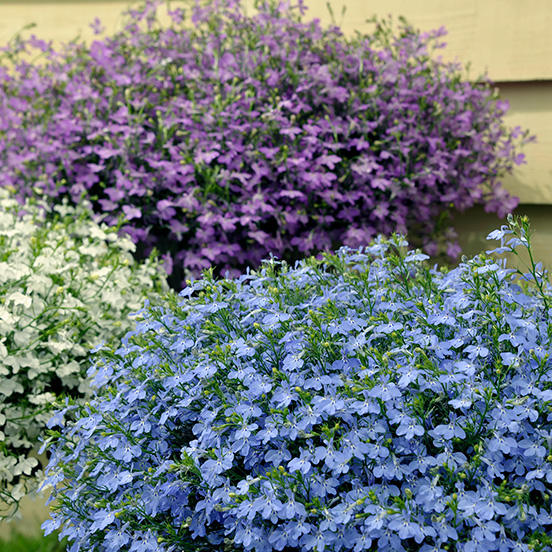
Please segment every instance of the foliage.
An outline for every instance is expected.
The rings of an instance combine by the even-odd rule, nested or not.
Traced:
[[[180,302],[143,310],[135,331],[128,333],[119,348],[100,351],[90,371],[99,394],[85,407],[68,406],[52,420],[52,428],[67,415],[75,420],[51,434],[55,445],[47,479],[54,487],[55,513],[43,526],[47,532],[58,528],[72,543],[70,552],[255,550],[419,552],[551,551],[552,433],[551,288],[541,267],[532,262],[527,274],[505,267],[507,262],[480,254],[451,270],[428,267],[420,250],[406,250],[406,240],[396,235],[389,239],[379,238],[363,249],[343,248],[321,260],[311,258],[292,267],[273,259],[235,280],[216,280],[209,272],[183,289]],[[499,253],[530,245],[527,222],[513,221],[488,237],[503,240]]]
[[[164,28],[156,20],[156,3],[150,0],[140,9],[129,10],[127,27],[116,35],[97,39],[89,46],[76,39],[59,52],[37,38],[13,40],[3,55],[17,69],[0,68],[0,181],[16,188],[22,198],[38,188],[54,199],[69,196],[76,202],[85,190],[96,211],[113,223],[120,211],[128,217],[127,233],[147,252],[155,245],[164,253],[169,273],[174,264],[178,290],[183,274],[214,266],[235,276],[247,266],[255,267],[270,253],[289,260],[327,249],[366,244],[379,233],[413,233],[430,255],[445,247],[453,258],[460,251],[447,215],[451,206],[461,211],[478,203],[503,217],[518,203],[499,184],[500,177],[524,160],[517,147],[530,140],[519,128],[506,129],[502,120],[507,108],[486,81],[467,83],[459,64],[445,63],[436,57],[445,29],[420,34],[403,20],[395,30],[389,20],[375,21],[374,32],[346,39],[338,27],[322,28],[318,20],[303,23],[304,5],[256,1],[259,13],[249,17],[237,0],[215,0],[198,4],[189,12],[179,8],[171,11],[172,23]],[[34,63],[21,56],[25,53],[39,59]]]
[[[36,455],[38,442],[52,413],[55,402],[67,395],[80,400],[91,391],[85,380],[90,348],[102,342],[115,343],[132,327],[133,321],[128,318],[129,313],[142,308],[146,298],[155,299],[167,286],[162,269],[152,259],[138,265],[131,254],[136,246],[127,238],[118,238],[116,228],[97,224],[90,219],[89,206],[85,203],[76,208],[63,204],[48,213],[45,203],[38,202],[21,205],[3,188],[0,192],[0,493],[1,517],[12,515],[22,495],[36,487],[42,476]]]
[[[66,541],[59,542],[55,533],[45,537],[41,535],[35,536],[29,536],[21,534],[14,534],[7,540],[0,540],[0,552],[66,552]]]

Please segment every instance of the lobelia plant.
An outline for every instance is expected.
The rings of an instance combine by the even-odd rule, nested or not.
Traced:
[[[89,350],[100,342],[115,343],[133,326],[128,314],[143,307],[146,298],[156,302],[168,289],[164,273],[157,262],[150,258],[140,264],[136,263],[131,254],[135,247],[130,239],[117,237],[116,228],[91,221],[86,202],[76,208],[61,203],[48,213],[43,202],[27,202],[22,206],[3,188],[0,192],[0,519],[10,517],[16,512],[20,498],[38,487],[43,475],[37,458],[38,442],[56,405],[60,408],[65,395],[81,402],[91,391],[85,380]]]
[[[46,481],[53,486],[53,517],[42,525],[47,533],[57,528],[71,543],[68,552],[171,552],[212,550],[402,552],[552,551],[552,353],[551,288],[542,267],[532,262],[528,273],[506,267],[506,261],[479,254],[451,270],[428,267],[420,250],[406,250],[407,242],[396,234],[354,251],[346,247],[319,260],[310,258],[291,266],[273,259],[234,280],[216,280],[210,272],[187,285],[178,301],[144,309],[135,330],[126,335],[119,348],[99,350],[89,372],[99,393],[85,406],[69,405],[52,417],[50,443],[54,443]],[[527,220],[514,220],[488,236],[503,241],[498,253],[530,246]]]
[[[430,255],[445,249],[452,258],[460,252],[448,218],[451,207],[461,211],[478,203],[502,217],[518,204],[499,184],[500,177],[525,159],[518,148],[532,139],[518,128],[508,130],[502,120],[508,104],[500,100],[485,78],[475,83],[466,82],[460,64],[446,63],[435,57],[445,29],[420,34],[403,20],[395,30],[389,20],[375,21],[374,33],[346,38],[338,27],[322,28],[319,21],[300,22],[306,7],[285,2],[256,1],[257,14],[249,17],[237,0],[196,3],[189,13],[182,9],[169,10],[173,23],[164,27],[156,23],[157,2],[147,1],[141,9],[128,10],[128,23],[122,32],[93,41],[90,47],[76,39],[59,52],[35,37],[25,41],[18,37],[5,49],[6,63],[0,70],[0,182],[16,187],[22,199],[38,187],[53,199],[69,196],[76,202],[85,191],[97,212],[112,224],[123,211],[130,221],[124,228],[145,253],[155,245],[165,256],[167,268],[178,290],[183,277],[214,265],[218,273],[236,276],[247,266],[254,266],[271,253],[291,262],[304,255],[345,246],[365,245],[378,234],[411,233]],[[34,63],[21,55],[37,55]]]

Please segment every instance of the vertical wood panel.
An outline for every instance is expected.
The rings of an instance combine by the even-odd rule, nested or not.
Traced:
[[[522,203],[547,204],[552,204],[552,82],[537,81],[528,83],[499,83],[500,97],[510,102],[510,108],[504,119],[506,125],[512,127],[519,125],[537,136],[537,142],[527,145],[523,151],[526,155],[526,164],[515,168],[513,174],[504,178],[504,186],[511,193],[518,196]]]

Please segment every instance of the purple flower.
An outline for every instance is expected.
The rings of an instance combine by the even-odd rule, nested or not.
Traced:
[[[433,48],[442,48],[439,31],[420,33],[403,21],[395,31],[388,20],[379,21],[377,31],[349,42],[337,27],[324,29],[319,22],[302,23],[303,3],[259,6],[259,13],[248,17],[239,2],[214,0],[211,7],[194,6],[189,21],[182,10],[171,10],[171,27],[154,28],[156,0],[148,0],[141,9],[129,9],[126,27],[112,36],[97,37],[89,46],[76,40],[56,50],[35,36],[12,45],[16,59],[18,48],[49,53],[38,67],[21,60],[14,64],[14,74],[1,73],[3,100],[0,104],[1,181],[16,188],[21,199],[39,190],[56,203],[67,197],[76,204],[84,194],[93,201],[94,211],[114,226],[122,212],[129,222],[123,229],[147,253],[154,248],[172,260],[171,283],[178,288],[183,278],[213,266],[218,274],[237,274],[247,267],[255,267],[271,253],[292,263],[301,255],[348,246],[366,245],[378,234],[404,233],[414,228],[427,254],[445,251],[452,258],[460,253],[454,232],[438,223],[451,204],[460,212],[478,203],[503,216],[518,204],[499,184],[499,178],[524,160],[518,149],[533,140],[518,128],[509,130],[502,123],[507,107],[493,99],[491,83],[462,81],[460,66],[426,54]],[[97,18],[91,25],[96,35],[103,31]],[[252,54],[251,43],[260,45]]]
[[[140,209],[126,205],[122,205],[122,209],[128,220],[139,218],[142,216]]]
[[[309,472],[311,468],[311,463],[304,457],[302,458],[293,458],[288,464],[288,468],[290,472],[300,471],[301,473],[305,474]]]
[[[411,419],[406,423],[400,425],[397,429],[397,435],[404,435],[406,439],[410,440],[415,436],[419,436],[424,435],[425,431],[423,427],[415,422],[415,421]]]

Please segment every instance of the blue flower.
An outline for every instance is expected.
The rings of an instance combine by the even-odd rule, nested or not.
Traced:
[[[90,517],[92,521],[89,530],[92,533],[104,529],[110,525],[115,521],[115,515],[113,511],[101,509],[91,513]]]
[[[425,536],[421,527],[416,523],[410,521],[410,516],[400,515],[392,515],[388,524],[388,528],[398,533],[399,537],[403,540],[413,538],[419,544],[422,542]]]
[[[505,436],[504,434],[496,434],[495,432],[495,436],[489,440],[488,447],[489,452],[500,452],[503,454],[509,454],[514,451],[516,451],[519,445],[517,441],[512,437]],[[502,419],[502,424],[506,424],[507,420],[505,417],[508,411],[503,410]]]
[[[177,309],[145,309],[135,331],[109,359],[106,388],[85,407],[71,411],[52,452],[48,478],[65,502],[46,530],[66,528],[76,552],[99,545],[106,549],[173,552],[192,546],[205,550],[229,546],[262,552],[277,550],[377,550],[384,552],[423,550],[508,550],[520,541],[525,545],[552,526],[549,496],[552,490],[552,415],[547,411],[552,378],[546,358],[552,346],[544,298],[531,288],[519,289],[497,264],[479,257],[447,272],[427,268],[419,261],[408,262],[408,287],[403,282],[400,256],[371,258],[344,250],[321,261],[313,259],[275,270],[269,266],[235,281],[205,281],[202,297],[192,293]],[[499,300],[502,289],[531,299]],[[86,503],[87,517],[68,505]],[[217,297],[218,307],[209,307],[210,293]]]
[[[343,409],[345,403],[342,399],[335,396],[334,394],[330,396],[318,396],[313,399],[312,404],[313,408],[316,412],[323,413],[327,414],[331,416],[335,414],[339,410]]]
[[[384,381],[378,384],[371,388],[368,392],[368,396],[375,398],[379,398],[385,402],[389,401],[392,399],[398,398],[402,396],[401,392],[394,383]]]
[[[304,363],[303,356],[302,352],[296,352],[288,354],[284,359],[282,366],[287,371],[293,371],[297,370],[302,367]]]
[[[304,456],[300,458],[293,458],[288,464],[288,468],[290,472],[300,471],[303,474],[307,474],[310,470],[312,466],[308,459]]]
[[[319,477],[321,476],[313,476],[312,488],[313,494],[318,497],[323,498],[329,496],[333,496],[337,494],[337,489],[339,484],[339,480],[331,476]]]
[[[489,240],[498,240],[502,242],[500,243],[503,243],[504,237],[507,236],[512,235],[513,232],[511,228],[507,225],[502,225],[500,229],[498,230],[494,230],[487,235],[486,239]]]
[[[366,531],[361,531],[356,537],[354,543],[354,549],[353,547],[354,552],[363,552],[369,550],[372,544],[373,539],[369,535]]]
[[[283,519],[294,519],[298,517],[302,518],[306,517],[307,514],[305,506],[301,503],[296,501],[293,495],[287,493],[287,500],[283,504],[279,512],[279,516]]]
[[[280,526],[280,527],[271,532],[269,536],[269,543],[273,546],[275,550],[280,551],[284,549],[289,544],[293,544],[290,531],[286,526]]]
[[[216,458],[207,460],[201,464],[200,469],[203,476],[207,482],[214,482],[214,477],[230,469],[233,465],[234,453],[230,450],[227,449],[216,453]]]
[[[402,422],[399,426],[396,431],[398,436],[404,436],[408,440],[412,439],[415,436],[419,436],[424,435],[425,431],[424,427],[415,421],[415,420],[411,418]]]
[[[393,550],[393,552],[407,552],[402,543],[402,539],[391,530],[391,529],[387,527],[383,530],[378,531],[378,535],[377,542],[378,550]],[[362,548],[358,548],[358,552],[362,551]],[[356,548],[354,552],[357,552]]]
[[[492,520],[497,514],[502,515],[506,514],[507,510],[503,503],[496,501],[494,496],[489,495],[479,497],[473,504],[473,510],[480,520]],[[495,523],[493,527],[496,525],[496,531],[500,527]]]
[[[298,540],[304,535],[309,534],[314,531],[314,527],[310,523],[306,522],[306,518],[299,515],[294,521],[289,523],[290,531],[291,535],[293,539]]]
[[[368,452],[369,448],[367,444],[361,437],[358,431],[352,431],[348,434],[344,435],[341,441],[342,453],[349,458],[354,457],[360,460],[364,460],[365,457]]]
[[[145,418],[140,418],[132,423],[129,429],[137,435],[141,435],[143,433],[148,433],[151,429],[151,423]]]
[[[333,534],[330,532],[322,531],[320,528],[312,533],[304,535],[299,541],[302,546],[307,550],[314,550],[318,552],[323,552],[326,548],[333,540]]]
[[[106,552],[116,552],[120,550],[130,541],[130,537],[126,530],[129,524],[128,523],[116,528],[115,528],[106,533],[106,540],[108,543],[106,548]]]
[[[476,345],[470,345],[465,348],[464,352],[468,353],[470,360],[480,357],[484,358],[489,355],[489,349],[482,345],[478,344]]]
[[[272,490],[265,490],[265,492],[254,500],[252,504],[254,512],[259,512],[263,519],[270,519],[273,523],[277,522],[283,507],[282,501],[275,497]]]
[[[431,430],[427,433],[433,436],[440,437],[446,440],[450,440],[456,438],[464,439],[467,436],[464,430],[457,422],[457,417],[453,414],[451,414],[451,419],[448,424],[440,424],[436,426]]]

